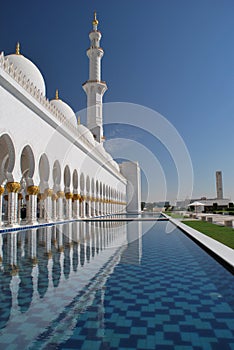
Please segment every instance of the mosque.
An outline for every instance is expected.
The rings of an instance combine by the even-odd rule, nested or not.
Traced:
[[[46,89],[44,79],[41,73],[32,61],[21,54],[19,42],[14,54],[6,55],[2,52],[0,56],[0,208],[0,226],[16,226],[23,223],[34,225],[41,223],[96,217],[115,213],[134,212],[140,212],[140,170],[137,162],[127,161],[118,165],[104,149],[102,98],[108,86],[101,78],[101,62],[104,52],[100,45],[101,33],[98,29],[98,21],[95,12],[92,24],[92,29],[89,35],[90,45],[87,54],[89,61],[89,79],[82,85],[87,97],[87,126],[82,125],[70,106],[61,99],[57,89],[55,99],[49,100],[46,96]]]

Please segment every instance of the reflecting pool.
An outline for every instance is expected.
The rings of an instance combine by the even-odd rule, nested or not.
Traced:
[[[23,231],[0,234],[0,349],[8,350],[19,349],[110,349],[114,350],[125,349],[234,349],[234,276],[198,246],[178,229],[170,230],[166,229],[167,222],[133,222],[109,221],[111,222],[77,222]]]

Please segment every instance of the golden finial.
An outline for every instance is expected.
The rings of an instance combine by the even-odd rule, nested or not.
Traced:
[[[58,100],[59,100],[59,93],[57,88],[55,94],[55,99]]]
[[[81,122],[80,121],[80,116],[78,116],[78,121],[77,122],[79,126]]]
[[[16,55],[20,55],[20,44],[21,43],[17,42],[16,47]]]
[[[97,14],[95,10],[94,14],[94,18],[92,24],[94,25],[92,26],[97,26],[99,22],[98,22],[97,18]]]

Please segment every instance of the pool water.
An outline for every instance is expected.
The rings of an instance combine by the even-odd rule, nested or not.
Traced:
[[[0,255],[1,259],[0,276],[0,349],[77,349],[86,350],[110,349],[114,350],[129,349],[205,349],[234,349],[234,276],[178,229],[166,230],[167,222],[156,222],[154,226],[149,222],[98,222],[96,223],[74,223],[1,235],[0,243]]]

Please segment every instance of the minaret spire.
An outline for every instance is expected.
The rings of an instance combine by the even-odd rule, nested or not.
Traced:
[[[97,19],[97,14],[95,10],[94,13],[94,18],[92,23],[93,25],[93,30],[97,30],[98,23],[99,23]]]
[[[59,92],[57,88],[55,94],[55,99],[58,100],[59,100]]]
[[[92,24],[94,29],[89,33],[90,43],[90,47],[87,51],[87,55],[89,59],[89,80],[83,84],[83,88],[87,95],[87,126],[93,134],[95,138],[98,142],[103,142],[103,127],[102,104],[102,98],[104,94],[107,89],[106,83],[101,80],[101,60],[104,54],[103,50],[100,46],[100,42],[102,35],[97,29],[98,23],[96,11],[95,10]]]
[[[16,55],[20,55],[20,44],[21,43],[17,42],[16,47]]]

